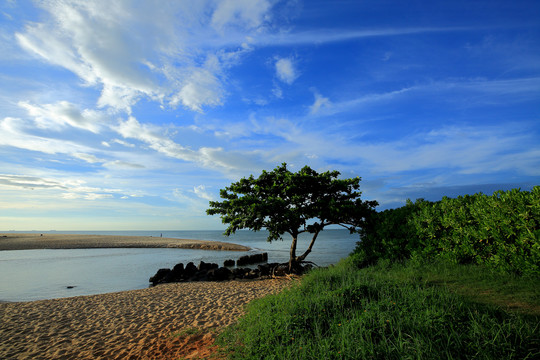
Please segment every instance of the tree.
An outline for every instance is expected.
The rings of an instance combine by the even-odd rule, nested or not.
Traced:
[[[339,225],[348,229],[351,233],[357,232],[370,214],[374,212],[374,207],[378,205],[376,201],[361,201],[359,187],[360,178],[338,179],[339,171],[330,171],[318,173],[307,166],[295,173],[289,171],[285,162],[269,172],[265,171],[256,179],[252,175],[248,178],[243,178],[220,191],[220,196],[224,201],[210,201],[210,207],[207,211],[208,215],[220,214],[223,224],[229,224],[224,235],[228,236],[240,229],[260,230],[264,228],[269,232],[267,241],[283,240],[282,235],[288,233],[292,238],[289,262],[289,272],[301,271],[301,264],[310,252],[320,232],[328,225]],[[300,256],[296,255],[298,236],[303,233],[312,233],[312,239],[306,251]]]

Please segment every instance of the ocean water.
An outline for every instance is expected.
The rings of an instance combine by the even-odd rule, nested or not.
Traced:
[[[90,295],[145,288],[149,286],[149,279],[159,268],[170,268],[181,262],[185,264],[191,261],[197,264],[201,261],[217,263],[221,266],[226,259],[236,260],[246,252],[159,248],[151,249],[115,248],[117,249],[63,249],[0,251],[0,301],[28,301],[86,295]],[[266,242],[267,232],[240,231],[229,237],[222,236],[222,231],[133,231],[75,232],[53,232],[56,233],[112,235],[147,236],[192,239],[229,242],[252,247],[251,253],[260,252],[267,252],[269,256],[268,262],[287,262],[289,255],[290,237],[284,236],[284,241]],[[326,266],[336,263],[342,258],[351,253],[359,239],[358,235],[350,235],[347,230],[333,229],[321,232],[310,254],[306,259],[320,266]],[[297,254],[303,253],[309,244],[310,238],[306,236],[299,238]]]

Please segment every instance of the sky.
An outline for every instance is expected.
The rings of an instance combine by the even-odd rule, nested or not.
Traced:
[[[292,172],[307,165],[318,171],[338,170],[343,178],[361,176],[362,199],[379,201],[378,210],[403,206],[407,199],[423,198],[434,201],[448,197],[516,188],[527,190],[540,183],[540,2],[536,0],[382,0],[378,1],[258,0],[150,0],[80,1],[58,0],[27,1],[7,0],[0,2],[0,230],[174,230],[225,229],[219,217],[205,215],[209,200],[219,200],[219,190],[239,179],[286,163]]]

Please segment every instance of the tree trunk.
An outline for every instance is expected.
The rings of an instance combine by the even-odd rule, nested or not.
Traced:
[[[291,234],[293,238],[290,250],[289,269],[289,274],[293,272],[297,266],[296,259],[296,250],[298,235],[296,234]]]
[[[312,239],[309,245],[307,250],[300,256],[296,258],[296,262],[298,263],[304,260],[311,251],[317,237],[320,231],[316,231],[314,234]]]
[[[299,267],[300,263],[304,260],[311,251],[317,237],[320,231],[315,232],[307,250],[300,256],[296,257],[296,251],[298,235],[297,234],[293,235],[293,240],[291,246],[290,253],[289,266],[289,270],[288,268],[289,273],[297,273],[301,270]]]

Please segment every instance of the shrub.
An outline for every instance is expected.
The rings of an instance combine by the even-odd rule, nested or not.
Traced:
[[[445,197],[436,203],[420,200],[414,202],[408,201],[404,207],[377,213],[361,233],[361,239],[355,251],[357,264],[361,266],[373,263],[380,259],[400,260],[412,257],[433,258],[442,258],[458,264],[485,264],[489,267],[500,271],[522,275],[538,276],[540,272],[540,186],[536,186],[530,191],[522,191],[515,189],[508,191],[497,191],[491,197],[480,193],[472,195],[460,196],[454,199]]]

